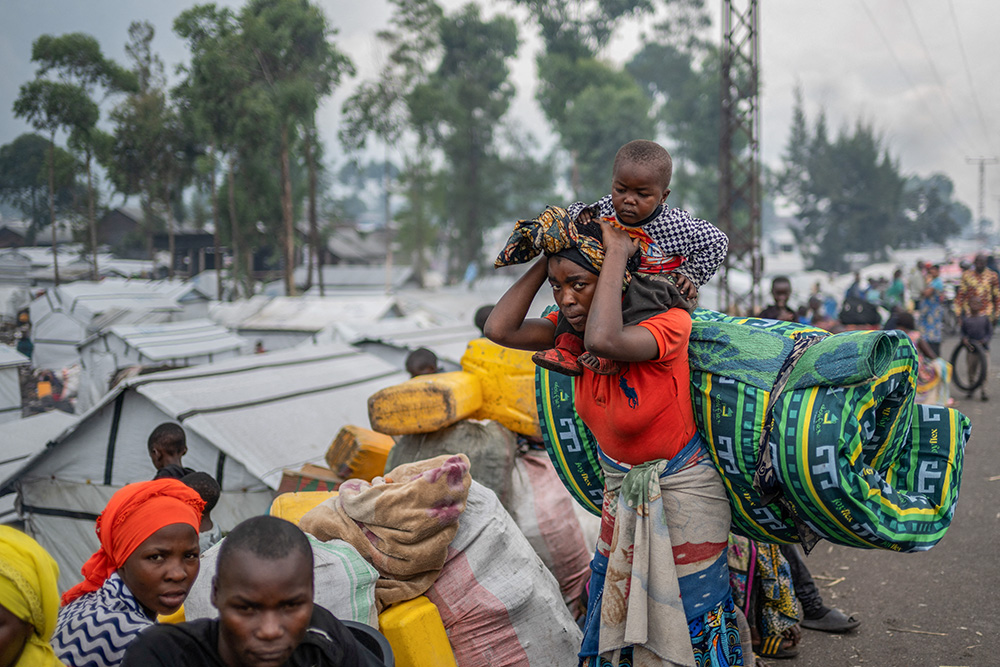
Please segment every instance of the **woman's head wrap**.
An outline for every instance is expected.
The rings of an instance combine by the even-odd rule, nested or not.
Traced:
[[[518,221],[507,242],[495,262],[495,268],[528,262],[540,254],[562,256],[582,266],[593,273],[600,274],[605,254],[602,240],[603,236],[598,220],[585,223],[572,219],[564,208],[549,206],[537,218]],[[638,265],[638,252],[629,261],[624,277],[623,288],[629,284],[632,272]]]
[[[204,502],[196,491],[176,479],[162,479],[130,484],[118,490],[111,498],[96,522],[96,532],[102,545],[81,568],[84,581],[66,592],[61,599],[64,606],[82,595],[99,589],[110,576],[121,567],[138,546],[161,528],[180,523],[191,525],[197,533],[199,529]]]
[[[15,616],[33,627],[33,633],[27,642],[15,667],[49,667],[61,665],[49,643],[57,622],[59,603],[57,587],[58,567],[52,557],[31,537],[8,526],[0,526],[0,604]]]

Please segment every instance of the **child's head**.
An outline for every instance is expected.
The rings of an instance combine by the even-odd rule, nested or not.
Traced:
[[[147,443],[149,454],[157,471],[172,463],[179,463],[181,458],[187,452],[185,432],[179,424],[168,422],[156,427],[150,435]]]
[[[209,515],[217,504],[221,494],[221,488],[217,481],[210,475],[204,472],[193,472],[183,477],[180,481],[198,493],[205,503],[203,515]]]
[[[421,347],[415,350],[408,355],[405,362],[405,367],[411,378],[422,375],[433,374],[440,372],[438,365],[438,358],[434,352],[426,348]]]
[[[912,313],[908,311],[903,311],[896,314],[896,324],[897,328],[907,332],[916,330],[916,327],[914,317]]]
[[[775,305],[782,307],[786,306],[790,298],[792,290],[789,278],[782,276],[777,276],[772,280],[771,293]]]
[[[612,178],[612,201],[618,221],[627,226],[636,226],[642,224],[666,199],[670,192],[669,187],[672,174],[672,161],[668,152],[661,146],[652,141],[638,140],[627,143],[619,149],[614,160]]]

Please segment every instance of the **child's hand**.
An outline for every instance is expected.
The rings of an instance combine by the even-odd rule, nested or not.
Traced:
[[[586,224],[590,223],[595,220],[595,216],[593,208],[588,207],[581,210],[577,216],[575,221],[582,224]]]
[[[624,230],[616,227],[605,221],[601,221],[602,239],[606,255],[610,255],[615,251],[623,253],[627,257],[631,257],[638,248],[639,242],[638,238],[633,238]]]
[[[697,297],[698,291],[697,287],[685,276],[676,272],[672,274],[675,278],[676,285],[682,296],[689,300]]]

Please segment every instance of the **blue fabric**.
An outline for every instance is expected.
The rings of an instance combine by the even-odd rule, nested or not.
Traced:
[[[51,643],[60,660],[73,667],[117,667],[121,663],[128,645],[145,629],[154,625],[154,620],[146,615],[138,601],[118,575],[114,573],[99,589],[78,598],[61,609]]]
[[[940,278],[934,278],[929,285],[936,291],[930,296],[921,298],[918,305],[917,326],[927,341],[933,343],[941,343],[943,336],[944,306],[941,296],[944,289],[944,285]]]
[[[723,551],[719,558],[707,568],[679,578],[678,583],[694,651],[698,665],[727,666],[743,664],[734,606],[730,588],[727,552]],[[580,665],[599,654],[601,608],[609,558],[596,549],[591,565],[588,605],[583,627],[583,639],[578,657]],[[670,459],[661,475],[661,479],[691,467],[700,465],[713,466],[707,450],[707,444],[700,434],[696,434],[677,455]],[[630,466],[620,464],[598,450],[602,464],[624,473],[630,470]]]

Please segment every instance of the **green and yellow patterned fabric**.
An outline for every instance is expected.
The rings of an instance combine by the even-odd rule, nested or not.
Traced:
[[[695,311],[690,347],[692,391],[695,419],[730,494],[734,531],[763,542],[798,542],[795,519],[830,542],[855,547],[910,551],[927,550],[943,537],[952,517],[960,483],[964,448],[971,434],[969,419],[953,409],[914,404],[917,357],[908,337],[896,331],[847,332],[834,335],[805,325],[752,318],[730,318],[710,310]],[[543,435],[554,464],[569,491],[586,509],[599,514],[602,482],[595,454],[596,443],[573,409],[572,379],[538,369],[535,386]],[[770,394],[797,337],[821,336],[798,357],[773,405],[768,449],[784,504],[764,503],[753,482]]]

